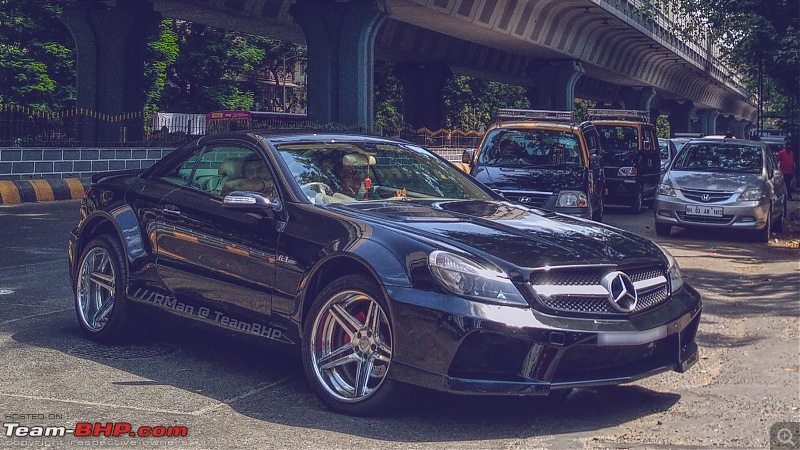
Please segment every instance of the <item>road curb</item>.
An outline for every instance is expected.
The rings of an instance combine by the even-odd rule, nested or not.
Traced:
[[[64,179],[39,179],[17,180],[0,180],[0,205],[5,204],[16,204],[32,202],[43,202],[61,200],[82,199],[85,188],[89,186],[91,178],[66,178]]]

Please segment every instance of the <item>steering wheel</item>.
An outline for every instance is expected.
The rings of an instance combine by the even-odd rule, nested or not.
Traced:
[[[322,182],[309,182],[300,186],[305,195],[310,199],[316,198],[316,194],[321,193],[328,196],[333,195],[333,190],[326,184]]]

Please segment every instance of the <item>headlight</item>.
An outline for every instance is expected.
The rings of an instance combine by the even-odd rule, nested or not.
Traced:
[[[498,268],[487,263],[479,263],[445,251],[436,250],[430,253],[428,260],[432,272],[437,280],[449,291],[457,295],[488,302],[521,306],[529,306],[522,296],[506,274]]]
[[[659,195],[663,195],[667,196],[676,197],[676,193],[672,186],[668,184],[664,183],[660,183],[657,188],[657,192]]]
[[[587,204],[587,197],[585,193],[577,191],[561,191],[557,200],[557,206],[562,207],[585,207]]]
[[[667,250],[659,245],[659,249],[663,252],[667,259],[668,263],[668,275],[670,283],[671,289],[673,293],[677,291],[682,287],[684,283],[680,269],[677,262],[671,253]]]
[[[618,176],[636,176],[638,172],[636,167],[621,167],[618,171]]]
[[[760,189],[747,189],[739,196],[738,201],[755,201],[763,199],[765,196],[764,190]]]

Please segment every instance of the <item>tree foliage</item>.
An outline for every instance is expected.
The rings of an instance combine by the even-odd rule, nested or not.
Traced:
[[[499,108],[529,108],[530,104],[525,94],[526,90],[522,87],[496,82],[488,81],[468,76],[459,75],[451,77],[444,89],[445,113],[445,127],[451,129],[462,129],[467,130],[476,129],[480,130],[484,129],[495,120],[496,113]]]
[[[0,79],[3,87],[0,91],[0,103],[24,105],[43,111],[52,111],[74,105],[75,89],[75,74],[74,41],[69,31],[58,17],[67,0],[2,0],[0,6]]]
[[[688,19],[679,31],[685,38],[704,43],[706,38],[719,46],[726,61],[744,75],[752,90],[756,91],[759,68],[766,80],[762,97],[769,100],[766,104],[768,111],[784,118],[778,122],[788,132],[792,122],[795,127],[800,126],[800,114],[797,99],[800,95],[800,2],[793,0],[651,0],[649,5]]]

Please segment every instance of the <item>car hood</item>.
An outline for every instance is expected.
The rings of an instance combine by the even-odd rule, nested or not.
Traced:
[[[534,209],[506,202],[463,200],[444,200],[440,201],[407,201],[334,204],[327,206],[347,214],[360,216],[374,226],[383,226],[394,231],[403,232],[418,240],[426,240],[444,248],[452,246],[486,257],[502,267],[509,263],[521,268],[586,264],[634,264],[638,261],[651,261],[664,257],[652,242],[637,235],[605,225],[574,217]]]
[[[744,191],[747,187],[760,187],[763,181],[760,175],[747,173],[727,172],[689,171],[674,171],[670,170],[666,178],[670,181],[673,188],[680,189],[732,192]]]
[[[539,168],[525,167],[507,167],[487,166],[479,167],[474,174],[475,178],[494,189],[502,191],[533,191],[556,192],[563,190],[581,190],[583,171],[581,167],[567,166]]]

